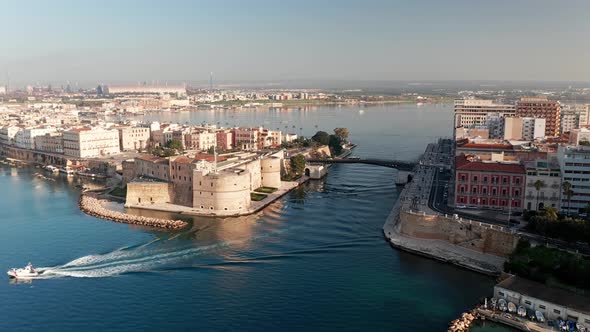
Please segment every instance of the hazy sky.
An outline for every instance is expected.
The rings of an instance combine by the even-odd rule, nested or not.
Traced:
[[[543,80],[590,81],[590,0],[380,0],[297,0],[256,1],[252,0],[165,1],[91,0],[39,0],[13,1],[3,0],[0,6],[0,81],[4,81],[7,71],[13,82],[61,82],[68,80],[87,84],[147,80],[207,81],[212,70],[217,81],[272,81],[297,79],[364,80]]]

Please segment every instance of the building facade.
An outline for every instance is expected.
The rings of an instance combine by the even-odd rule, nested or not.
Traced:
[[[491,100],[486,100],[472,98],[468,99],[463,99],[455,100],[454,107],[454,128],[461,127],[465,127],[482,126],[486,124],[487,116],[490,113],[495,113],[502,117],[510,117],[515,115],[515,106],[513,105],[496,104]]]
[[[561,190],[561,211],[570,214],[576,214],[581,213],[586,206],[590,203],[590,146],[574,146],[562,145],[558,147],[558,157],[559,165],[561,169],[563,178],[562,185],[567,181],[571,186],[572,196],[570,197],[564,194],[564,190]]]
[[[546,120],[545,136],[550,137],[554,137],[559,136],[561,127],[560,125],[561,117],[561,106],[559,102],[550,100],[546,97],[522,97],[516,104],[516,116],[523,117],[542,118]]]
[[[81,158],[89,158],[120,153],[119,130],[92,129],[86,128],[77,128],[63,132],[64,154],[70,156]]]
[[[523,209],[524,198],[525,170],[523,166],[517,163],[489,162],[484,162],[473,156],[460,155],[455,158],[455,206],[470,206],[479,208],[483,208],[518,211]]]
[[[561,175],[559,165],[556,160],[536,160],[534,161],[525,163],[526,175],[526,189],[525,204],[524,208],[527,210],[541,211],[546,207],[552,207],[560,209],[561,183]],[[541,186],[537,189],[536,184]]]
[[[497,299],[504,299],[518,306],[521,305],[532,311],[540,311],[546,319],[553,320],[560,318],[567,320],[571,320],[585,326],[590,326],[590,302],[586,297],[564,289],[551,287],[543,284],[515,276],[511,276],[498,284],[494,287],[494,297]]]
[[[120,146],[121,151],[132,151],[145,150],[148,146],[150,139],[150,128],[140,127],[126,127],[124,128],[118,128],[119,132]]]

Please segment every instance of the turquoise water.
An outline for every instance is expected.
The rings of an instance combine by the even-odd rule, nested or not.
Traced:
[[[365,165],[335,165],[325,180],[304,185],[258,214],[242,218],[212,219],[199,218],[192,220],[190,229],[171,232],[109,222],[84,215],[77,208],[78,191],[64,180],[53,182],[34,178],[35,170],[0,168],[0,224],[0,267],[23,266],[28,260],[51,271],[51,278],[25,283],[12,283],[6,277],[0,289],[1,330],[154,330],[173,329],[188,330],[382,330],[445,331],[449,322],[490,292],[494,282],[491,278],[392,249],[383,239],[380,229],[399,193],[393,182],[395,170]],[[315,122],[320,127],[348,126],[359,148],[355,153],[360,156],[415,158],[435,136],[447,134],[444,125],[450,121],[449,106],[435,106],[419,109],[412,106],[370,108],[361,116],[356,109],[334,109],[286,113],[284,122],[295,117],[313,131]],[[175,114],[195,122],[213,115],[208,113]],[[255,115],[242,112],[244,122]]]

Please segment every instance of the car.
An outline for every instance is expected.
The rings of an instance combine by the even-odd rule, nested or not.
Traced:
[[[456,208],[459,209],[465,209],[468,207],[465,205],[457,205]]]

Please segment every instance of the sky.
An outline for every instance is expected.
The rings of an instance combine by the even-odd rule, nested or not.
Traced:
[[[217,82],[268,82],[292,80],[408,80],[412,81],[451,80],[590,81],[590,1],[586,0],[342,0],[217,0],[213,1],[153,0],[36,0],[20,1],[0,0],[0,85],[8,76],[13,84],[76,82],[83,84],[135,83],[139,81],[178,82],[207,81],[212,71]]]

